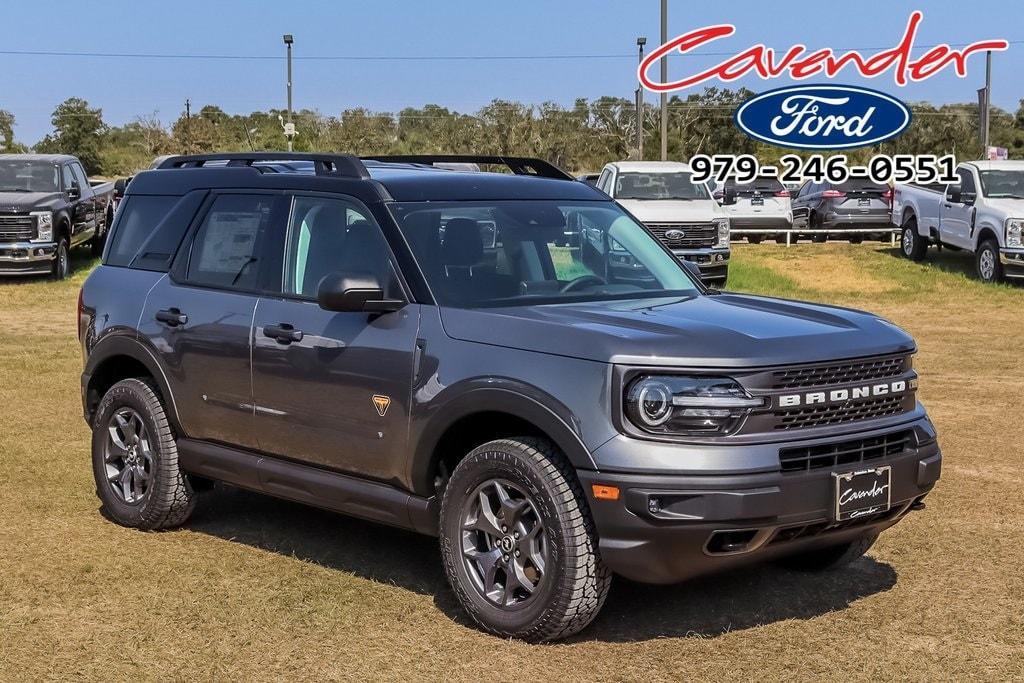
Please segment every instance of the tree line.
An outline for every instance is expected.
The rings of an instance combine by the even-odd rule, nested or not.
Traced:
[[[292,114],[298,131],[294,149],[313,152],[349,152],[364,155],[432,153],[468,153],[537,156],[573,172],[598,170],[608,161],[639,158],[636,142],[636,109],[631,99],[606,96],[591,100],[579,98],[570,106],[547,103],[532,105],[497,99],[473,113],[461,113],[436,104],[386,114],[353,107],[335,115],[304,109]],[[30,148],[39,153],[70,153],[79,157],[90,174],[112,176],[125,175],[146,168],[157,155],[224,151],[281,150],[288,148],[282,125],[286,112],[275,109],[247,114],[231,114],[209,104],[165,124],[156,114],[141,116],[126,124],[114,127],[104,122],[102,110],[79,98],[69,98],[56,107],[51,117],[52,131]],[[788,151],[755,141],[736,128],[731,117],[736,107],[755,93],[745,89],[707,88],[701,93],[669,99],[668,158],[682,160],[698,153],[751,153],[767,164]],[[876,146],[847,153],[853,162],[864,162],[875,153],[955,154],[960,159],[978,158],[982,151],[978,136],[978,107],[974,104],[935,105],[912,102],[913,123],[900,137]],[[1014,114],[994,107],[991,113],[991,144],[1008,148],[1012,159],[1024,155],[1024,99]],[[641,113],[644,135],[644,159],[658,159],[660,154],[660,109],[646,104]],[[15,116],[0,109],[0,143],[4,152],[31,151],[15,139]]]

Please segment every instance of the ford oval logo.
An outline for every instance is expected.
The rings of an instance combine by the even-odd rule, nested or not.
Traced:
[[[911,112],[902,102],[885,93],[857,86],[827,85],[799,85],[767,91],[746,101],[735,111],[735,124],[750,137],[781,147],[820,150],[851,149],[873,145],[896,136],[903,132],[911,122]]]
[[[675,240],[684,239],[685,235],[684,231],[677,229],[671,229],[665,232],[665,237],[670,240]]]

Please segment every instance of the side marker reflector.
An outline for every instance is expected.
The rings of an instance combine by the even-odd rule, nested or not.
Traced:
[[[620,494],[619,488],[615,486],[595,484],[592,484],[592,490],[593,494],[596,499],[618,501]]]

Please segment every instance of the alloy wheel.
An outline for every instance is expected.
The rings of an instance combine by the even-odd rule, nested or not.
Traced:
[[[115,411],[108,423],[107,429],[108,433],[104,455],[106,479],[114,492],[125,504],[136,505],[143,501],[149,490],[154,469],[153,452],[147,429],[141,415],[132,408],[122,407]]]
[[[995,256],[991,248],[984,248],[979,257],[979,270],[983,280],[988,281],[994,279],[995,269]]]
[[[912,255],[914,248],[914,236],[913,231],[909,228],[905,228],[902,237],[902,245],[904,254],[908,257]]]
[[[518,608],[532,599],[545,579],[545,569],[549,560],[549,548],[544,526],[535,504],[529,495],[516,485],[506,480],[490,479],[481,484],[465,502],[462,512],[462,553],[466,571],[478,593],[491,603],[503,608]]]

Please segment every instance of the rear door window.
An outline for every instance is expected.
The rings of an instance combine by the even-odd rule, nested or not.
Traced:
[[[288,203],[283,195],[227,194],[216,197],[194,237],[185,278],[190,284],[245,291],[259,291],[262,280],[261,271],[265,274],[271,263],[261,264],[261,246],[276,233],[284,229],[282,205]]]

